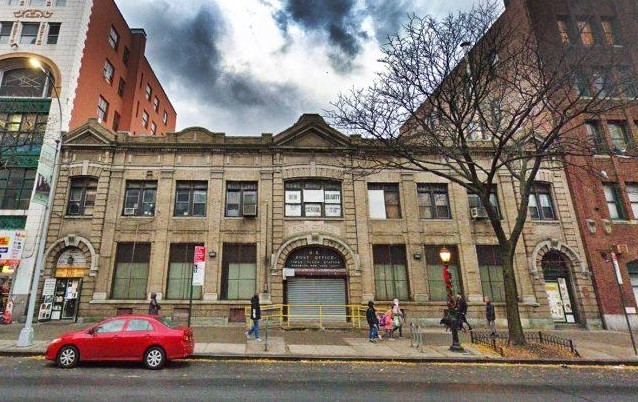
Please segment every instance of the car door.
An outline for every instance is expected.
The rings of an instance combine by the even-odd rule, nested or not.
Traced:
[[[154,342],[156,329],[151,321],[151,320],[143,318],[130,318],[126,327],[121,337],[122,357],[126,359],[137,360],[141,359],[146,349]]]
[[[115,318],[103,322],[94,327],[88,334],[88,336],[80,353],[83,358],[87,360],[108,360],[120,358],[122,353],[118,345],[126,322],[126,318]]]

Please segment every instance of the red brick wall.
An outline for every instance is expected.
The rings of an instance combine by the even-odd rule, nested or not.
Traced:
[[[120,114],[119,131],[129,131],[136,134],[150,132],[151,120],[157,124],[157,134],[175,131],[176,113],[144,55],[146,39],[143,30],[131,30],[118,9],[113,0],[96,0],[91,14],[75,99],[71,115],[70,130],[85,123],[87,119],[96,117],[98,100],[101,95],[109,104],[107,115],[103,125],[113,129],[115,111]],[[104,64],[107,59],[113,66],[115,71],[111,84],[104,79]],[[118,49],[113,49],[108,40],[112,25],[118,33],[119,37]],[[142,128],[142,112],[145,108],[150,115],[148,128]],[[150,101],[144,98],[146,83],[150,83],[154,91]],[[120,78],[126,82],[123,96],[117,95]],[[155,96],[159,98],[160,106],[158,111],[154,112],[152,101]],[[123,63],[124,48],[129,48],[128,64]],[[165,110],[168,115],[168,123],[163,125],[162,116]],[[138,100],[140,104],[138,111],[137,104]]]

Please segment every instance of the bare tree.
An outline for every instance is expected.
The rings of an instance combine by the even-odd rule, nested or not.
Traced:
[[[501,8],[492,2],[484,2],[469,11],[449,15],[443,18],[411,16],[401,32],[388,38],[380,62],[384,68],[370,88],[352,90],[339,96],[328,116],[337,127],[362,136],[353,164],[358,170],[398,169],[428,172],[457,184],[478,196],[484,207],[503,254],[503,272],[510,340],[519,345],[525,344],[518,306],[518,295],[513,262],[515,250],[528,215],[528,200],[538,169],[563,169],[564,154],[590,155],[595,144],[576,135],[584,119],[627,105],[635,88],[615,67],[623,64],[610,46],[602,55],[584,47],[564,46],[559,38],[535,36],[524,13],[515,14],[509,9],[500,14]],[[510,176],[518,190],[516,220],[506,226],[500,218],[498,209],[489,201],[498,174],[504,172]],[[599,62],[604,57],[605,69],[595,69],[594,57]],[[613,78],[623,80],[612,86]]]

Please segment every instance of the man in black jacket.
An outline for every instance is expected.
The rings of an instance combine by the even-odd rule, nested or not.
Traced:
[[[376,315],[376,311],[374,307],[374,302],[369,300],[368,304],[368,308],[366,312],[366,318],[370,328],[369,335],[369,342],[375,343],[378,335],[379,321]]]
[[[256,342],[261,342],[259,335],[259,323],[261,316],[259,297],[256,293],[251,299],[251,320],[253,321],[253,325],[250,330],[245,332],[246,337],[249,339],[254,332]]]
[[[457,293],[457,298],[455,308],[457,315],[457,325],[459,330],[465,331],[463,325],[464,321],[468,326],[468,330],[472,331],[472,327],[468,322],[466,318],[467,310],[468,306],[462,294]]]
[[[496,331],[495,318],[495,310],[494,306],[491,302],[491,300],[489,296],[485,296],[486,310],[486,319],[488,323],[488,325],[491,331],[491,336],[495,336],[497,335]]]

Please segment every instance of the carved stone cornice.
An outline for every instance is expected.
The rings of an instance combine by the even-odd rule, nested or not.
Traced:
[[[19,18],[50,18],[54,12],[50,11],[45,11],[37,9],[26,9],[24,10],[20,10],[14,11],[14,17]]]

